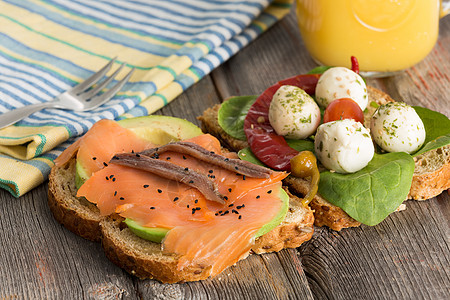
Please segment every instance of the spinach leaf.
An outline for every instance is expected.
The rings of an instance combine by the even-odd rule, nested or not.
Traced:
[[[333,204],[341,208],[354,219],[364,224],[372,226],[378,224],[383,220],[391,213],[395,211],[398,207],[406,198],[410,189],[414,170],[414,160],[409,154],[402,152],[395,152],[397,153],[375,154],[371,162],[364,168],[356,173],[348,174],[344,174],[332,173],[328,171],[321,173],[318,192],[327,200]]]
[[[309,71],[307,74],[322,74],[327,70],[333,67],[331,66],[319,66],[317,67],[316,67]]]
[[[266,167],[266,165],[257,158],[253,153],[250,148],[251,147],[247,147],[242,149],[238,152],[239,159],[250,162],[257,165],[264,166]]]
[[[234,138],[241,140],[246,140],[246,136],[243,129],[244,120],[251,106],[257,98],[257,96],[237,96],[229,98],[227,101],[224,101],[219,110],[218,115],[218,122],[221,128],[228,134]]]
[[[314,142],[310,140],[306,140],[304,139],[300,140],[290,139],[286,139],[286,141],[290,147],[300,152],[303,151],[307,150],[313,152],[314,154]]]
[[[417,152],[412,156],[416,156],[424,153],[428,151],[436,149],[450,144],[450,120],[444,115],[438,112],[430,110],[429,109],[417,106],[413,106],[413,107],[421,119],[424,124],[425,129],[426,133],[426,138],[423,147]]]
[[[425,144],[431,141],[436,139],[438,137],[448,135],[450,134],[450,119],[444,115],[438,112],[422,107],[417,106],[413,106],[413,107],[423,122],[426,132],[426,137]]]
[[[435,139],[425,144],[419,151],[412,155],[415,157],[428,151],[440,148],[450,144],[450,134],[447,135],[443,136],[442,136]]]

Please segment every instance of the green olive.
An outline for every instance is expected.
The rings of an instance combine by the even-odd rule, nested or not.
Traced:
[[[303,198],[302,202],[304,206],[307,206],[312,200],[317,192],[320,175],[317,165],[317,161],[315,155],[310,151],[302,151],[291,159],[291,174],[296,177],[304,178],[311,177],[309,193]]]

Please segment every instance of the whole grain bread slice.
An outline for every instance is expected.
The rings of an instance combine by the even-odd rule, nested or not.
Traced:
[[[437,196],[444,190],[450,188],[450,146],[446,146],[441,148],[424,153],[416,158],[416,167],[413,178],[411,189],[408,197],[409,199],[424,200]],[[361,223],[352,218],[340,208],[332,204],[317,194],[312,201],[310,205],[314,212],[314,224],[317,226],[326,226],[334,230],[338,231],[344,228],[360,226]],[[223,145],[236,152],[248,146],[248,142],[235,139],[224,131],[220,126],[218,122],[218,112],[220,108],[220,104],[208,109],[198,118],[201,122],[201,127],[204,132],[207,132],[217,137]],[[364,113],[364,125],[368,128],[370,128],[371,117],[379,105],[394,101],[389,95],[373,87],[367,86],[368,92],[369,104]],[[289,175],[283,182],[288,187],[292,193],[300,197],[306,195],[309,189],[309,184],[306,180]]]
[[[113,215],[104,217],[100,216],[98,208],[84,198],[76,197],[75,176],[75,165],[77,161],[73,158],[64,165],[53,167],[49,178],[48,204],[56,220],[68,229],[81,237],[94,241],[101,241],[106,255],[114,263],[137,277],[155,279],[165,283],[202,280],[209,277],[209,267],[200,265],[187,268],[181,270],[177,270],[178,256],[161,251],[161,244],[142,239],[131,232],[123,222],[123,218],[117,215]],[[314,218],[312,210],[308,207],[304,207],[301,203],[301,199],[289,193],[289,209],[286,217],[281,224],[268,233],[256,239],[252,252],[258,254],[279,251],[285,248],[295,248],[312,238]]]

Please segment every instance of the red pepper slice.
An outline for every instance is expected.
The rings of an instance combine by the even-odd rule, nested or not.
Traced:
[[[299,153],[298,151],[290,147],[282,136],[278,135],[270,124],[268,116],[269,109],[274,93],[283,85],[289,85],[296,86],[304,90],[311,95],[315,93],[315,88],[317,84],[320,74],[308,74],[304,75],[298,75],[278,82],[267,89],[259,96],[249,110],[244,122],[244,130],[250,147],[255,156],[269,167],[276,170],[290,171],[290,160]]]
[[[357,58],[355,56],[351,56],[351,70],[357,74],[359,74],[359,64]]]

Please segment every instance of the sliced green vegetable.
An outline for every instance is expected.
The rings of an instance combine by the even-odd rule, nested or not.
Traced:
[[[227,101],[224,101],[219,110],[218,115],[218,122],[221,127],[226,133],[235,138],[241,140],[246,140],[246,136],[244,132],[244,120],[247,114],[249,109],[254,102],[257,98],[257,96],[237,96],[229,98]]]
[[[413,107],[421,119],[424,124],[425,129],[426,133],[426,138],[423,147],[417,152],[412,156],[416,156],[424,153],[428,151],[436,149],[450,144],[450,119],[444,115],[438,112],[422,107],[417,106],[413,106]]]
[[[377,224],[384,220],[389,214],[395,211],[406,198],[410,189],[414,170],[414,160],[409,154],[402,152],[397,153],[375,154],[371,162],[364,168],[356,173],[348,174],[343,174],[327,172],[322,172],[319,185],[319,193],[327,200],[333,204],[341,208],[354,219],[364,224],[372,226]]]

